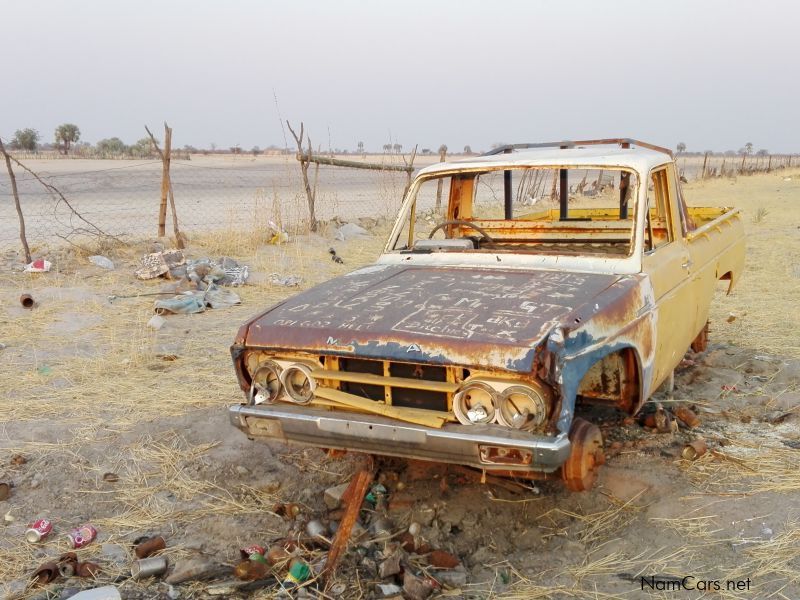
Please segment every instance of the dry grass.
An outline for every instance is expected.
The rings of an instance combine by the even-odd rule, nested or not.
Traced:
[[[684,516],[676,518],[651,518],[650,521],[657,526],[664,526],[672,530],[682,537],[687,539],[713,541],[713,535],[723,530],[719,528],[715,528],[717,515],[704,515],[693,517]]]
[[[800,297],[800,270],[791,258],[800,255],[800,238],[797,227],[800,217],[800,171],[794,169],[757,176],[739,177],[735,182],[725,179],[698,181],[682,186],[689,205],[720,205],[740,208],[744,214],[742,220],[747,236],[747,258],[743,277],[732,296],[720,296],[712,307],[712,341],[729,341],[740,346],[775,354],[800,357],[800,344],[797,333],[800,329],[800,312],[786,309],[787,299]],[[742,316],[731,323],[725,322],[729,312]]]
[[[610,505],[607,509],[589,514],[583,514],[558,508],[550,510],[538,516],[538,520],[546,519],[557,526],[564,517],[575,520],[583,524],[583,528],[578,535],[578,539],[582,542],[605,539],[612,534],[629,524],[647,506],[635,504],[645,491],[644,489],[626,501],[621,500],[611,495],[607,495]]]
[[[790,585],[795,592],[800,581],[800,572],[797,567],[800,562],[800,523],[796,521],[788,521],[785,525],[783,531],[767,540],[754,543],[743,550],[740,562],[725,576],[729,580],[742,580],[749,578],[762,588],[767,581],[774,590],[765,598],[773,598],[785,600],[793,600],[797,597],[794,591],[786,590]]]
[[[720,450],[714,450],[694,462],[682,461],[680,464],[692,482],[703,490],[731,494],[788,493],[800,491],[800,453],[796,450],[777,443],[765,443],[754,440],[736,439]]]

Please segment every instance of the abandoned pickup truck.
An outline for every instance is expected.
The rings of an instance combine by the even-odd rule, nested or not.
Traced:
[[[384,251],[376,263],[309,289],[263,312],[242,326],[232,347],[233,363],[247,402],[229,408],[231,421],[249,437],[465,465],[502,475],[535,478],[561,477],[570,490],[589,490],[604,459],[600,428],[575,414],[587,404],[606,403],[631,414],[669,377],[691,345],[698,351],[705,349],[709,309],[719,279],[733,287],[742,271],[745,253],[743,227],[739,211],[726,208],[688,208],[682,196],[676,166],[668,150],[630,139],[508,145],[481,156],[422,168],[410,186]]]

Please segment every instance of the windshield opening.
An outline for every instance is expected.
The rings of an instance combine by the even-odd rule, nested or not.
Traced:
[[[397,252],[475,252],[628,256],[633,250],[635,201],[639,183],[634,171],[623,169],[585,169],[550,167],[528,167],[451,173],[427,178],[420,182],[401,215],[391,249]]]

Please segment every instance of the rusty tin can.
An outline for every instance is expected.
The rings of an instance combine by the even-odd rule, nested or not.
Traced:
[[[705,454],[707,450],[707,446],[705,440],[702,438],[697,438],[685,446],[682,451],[682,457],[687,460],[693,461],[699,458]]]
[[[84,547],[91,543],[97,536],[97,531],[95,527],[89,524],[85,524],[70,531],[66,536],[70,545],[70,547],[75,549]]]
[[[147,577],[157,576],[165,573],[168,567],[168,562],[166,556],[159,556],[141,559],[134,562],[131,567],[131,578],[135,580],[143,579]]]
[[[24,535],[28,541],[32,543],[38,542],[49,535],[52,530],[52,523],[47,519],[39,519],[28,525]]]
[[[134,551],[135,555],[140,559],[147,558],[156,552],[165,549],[166,543],[162,536],[155,536],[146,539],[135,546]]]
[[[32,294],[24,293],[20,296],[20,303],[24,308],[28,309],[32,309],[36,303],[31,295]]]

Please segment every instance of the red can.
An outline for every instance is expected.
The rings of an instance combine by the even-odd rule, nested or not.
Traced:
[[[71,548],[77,549],[88,545],[97,537],[97,530],[93,525],[85,524],[70,531],[67,535],[68,540]]]
[[[38,542],[51,533],[52,529],[52,523],[46,519],[39,519],[28,525],[24,535],[28,541],[32,543]]]
[[[253,544],[240,549],[240,553],[243,559],[247,559],[253,554],[265,555],[266,551],[264,547],[254,544]]]

